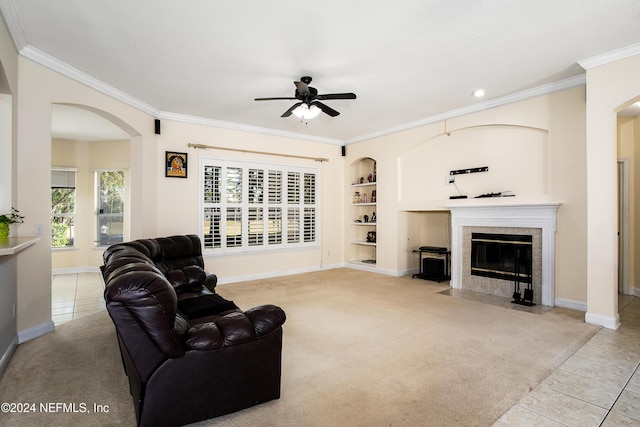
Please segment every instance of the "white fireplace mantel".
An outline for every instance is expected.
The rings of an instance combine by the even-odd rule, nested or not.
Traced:
[[[462,277],[463,267],[462,263],[463,233],[463,227],[485,227],[538,228],[542,229],[542,252],[541,303],[546,306],[555,306],[555,240],[557,211],[561,203],[548,203],[496,204],[474,204],[450,206],[452,226],[451,288],[462,289]]]

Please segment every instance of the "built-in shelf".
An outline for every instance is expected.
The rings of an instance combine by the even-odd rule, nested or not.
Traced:
[[[375,242],[359,241],[353,241],[350,243],[358,245],[371,246],[376,246],[376,244]]]
[[[377,245],[376,241],[377,223],[376,212],[377,200],[376,163],[375,159],[364,157],[352,163],[351,174],[352,180],[350,185],[351,195],[351,220],[350,224],[354,226],[349,229],[349,253],[350,263],[375,268],[377,255]]]
[[[0,256],[14,255],[29,247],[39,241],[42,238],[37,236],[35,237],[10,237],[5,240],[0,240]]]

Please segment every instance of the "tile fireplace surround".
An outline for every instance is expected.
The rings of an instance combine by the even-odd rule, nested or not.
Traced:
[[[465,243],[465,237],[470,240],[471,230],[476,231],[479,227],[488,228],[492,232],[503,231],[507,234],[529,234],[534,236],[534,301],[543,305],[551,307],[555,305],[555,246],[556,216],[559,203],[539,203],[503,204],[494,203],[490,204],[459,205],[447,207],[451,212],[452,230],[451,287],[455,289],[466,289],[483,292],[482,288],[487,286],[486,282],[470,283],[475,280],[475,276],[470,276],[470,241]],[[512,285],[507,290],[485,292],[505,296],[511,296],[513,289]],[[541,248],[536,249],[535,240],[541,243]],[[521,291],[527,286],[521,283]]]

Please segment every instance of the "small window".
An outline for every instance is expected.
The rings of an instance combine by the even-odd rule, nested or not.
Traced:
[[[96,189],[97,201],[96,199],[97,211],[97,241],[99,246],[107,246],[124,241],[124,192],[125,186],[124,171],[120,170],[104,170],[95,172]]]
[[[75,241],[76,199],[76,171],[69,169],[55,169],[51,171],[51,244],[52,248],[57,248],[74,247]]]

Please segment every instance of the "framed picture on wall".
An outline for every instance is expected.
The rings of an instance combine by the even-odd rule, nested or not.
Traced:
[[[188,165],[187,158],[187,153],[176,152],[170,151],[166,151],[165,162],[165,176],[170,177],[187,178]]]

